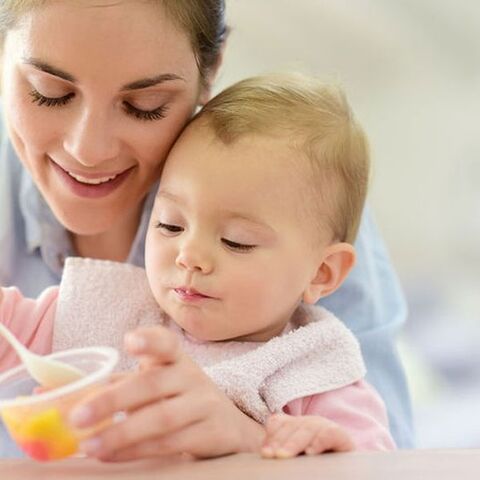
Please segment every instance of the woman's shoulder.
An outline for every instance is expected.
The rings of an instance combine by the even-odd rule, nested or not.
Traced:
[[[4,186],[6,182],[11,183],[17,186],[20,184],[23,167],[19,161],[10,139],[3,113],[2,103],[0,100],[0,180],[2,188],[0,192],[5,192]],[[7,193],[15,193],[18,195],[19,188],[14,188],[11,192],[7,190]]]
[[[16,278],[12,275],[21,267],[17,264],[20,259],[19,252],[25,251],[25,227],[21,204],[22,184],[24,173],[23,168],[17,157],[9,138],[4,119],[0,109],[0,281],[4,284],[11,284]]]

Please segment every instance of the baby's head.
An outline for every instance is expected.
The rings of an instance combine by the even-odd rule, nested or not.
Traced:
[[[147,236],[146,267],[152,291],[159,304],[176,323],[196,338],[204,340],[236,339],[262,341],[279,334],[301,302],[313,304],[339,287],[354,264],[355,254],[352,244],[358,228],[367,190],[369,164],[367,143],[362,130],[355,120],[343,94],[339,89],[305,76],[285,74],[252,78],[238,83],[216,96],[194,118],[174,146],[165,165]]]

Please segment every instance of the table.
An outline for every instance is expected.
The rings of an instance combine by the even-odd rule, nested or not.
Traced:
[[[328,454],[312,457],[299,457],[288,460],[265,460],[254,454],[239,454],[211,460],[190,461],[183,459],[168,459],[117,464],[103,464],[92,460],[74,459],[51,463],[41,464],[26,460],[0,460],[0,480],[103,480],[108,479],[123,480],[127,479],[138,480],[162,479],[177,480],[258,480],[298,480],[324,479],[333,480],[444,480],[449,479],[476,480],[480,479],[480,450],[442,449],[439,450],[407,450],[385,453],[381,452],[334,454]]]

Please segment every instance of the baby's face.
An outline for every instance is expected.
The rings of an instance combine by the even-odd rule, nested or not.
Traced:
[[[304,182],[289,157],[292,153],[283,140],[251,136],[225,146],[206,129],[194,126],[185,132],[172,151],[163,173],[147,236],[146,251],[146,268],[153,293],[160,306],[185,331],[200,340],[222,340],[231,339],[261,341],[280,333],[302,298],[306,286],[316,273],[322,248],[313,244],[314,228],[300,206],[304,198]]]

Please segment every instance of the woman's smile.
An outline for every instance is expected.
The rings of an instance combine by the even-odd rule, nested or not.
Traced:
[[[130,167],[124,170],[119,172],[92,174],[93,173],[85,173],[79,174],[65,169],[48,157],[50,163],[64,186],[73,194],[85,198],[99,198],[107,196],[119,188],[126,180],[133,171],[135,166]]]
[[[127,251],[138,227],[144,200],[159,177],[163,162],[177,136],[194,111],[203,91],[199,71],[188,35],[176,26],[155,2],[122,2],[100,8],[93,2],[46,2],[40,13],[35,9],[29,10],[28,20],[9,31],[3,49],[2,80],[7,87],[2,90],[2,105],[14,148],[54,215],[73,236],[113,238],[124,245],[121,251]],[[96,256],[95,249],[86,251],[74,240],[78,253]],[[50,45],[55,45],[54,54],[50,50]]]

